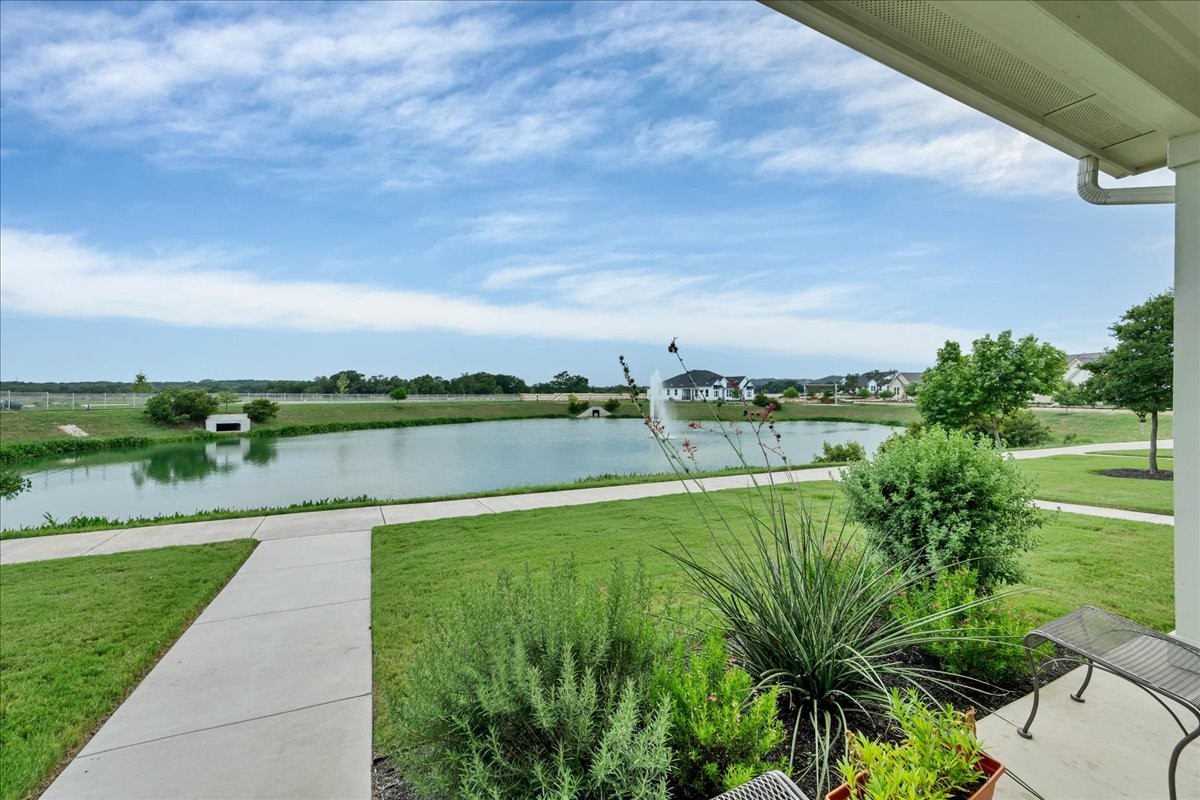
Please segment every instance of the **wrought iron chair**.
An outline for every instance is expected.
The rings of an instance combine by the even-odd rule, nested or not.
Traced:
[[[757,777],[743,785],[720,795],[713,800],[809,800],[788,777],[779,771],[771,771]]]

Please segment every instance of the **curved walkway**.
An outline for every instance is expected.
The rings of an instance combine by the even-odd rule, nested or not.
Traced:
[[[71,798],[367,798],[371,795],[372,691],[370,623],[370,531],[379,525],[664,496],[701,488],[712,491],[748,487],[752,478],[740,475],[685,482],[679,481],[289,514],[0,541],[0,564],[252,538],[262,542],[234,577],[42,796],[48,800]],[[1155,522],[1170,522],[1170,517],[1038,501],[1039,505],[1076,513]],[[1018,452],[1018,459],[1070,454],[1099,449],[1142,449],[1146,443],[1121,443]],[[837,479],[836,467],[794,472],[796,482]]]

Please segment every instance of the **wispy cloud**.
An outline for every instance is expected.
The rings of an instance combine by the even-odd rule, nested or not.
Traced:
[[[209,267],[205,253],[186,253],[170,257],[138,258],[88,247],[67,236],[7,228],[0,232],[0,259],[5,264],[0,300],[6,314],[19,313],[56,317],[125,319],[188,327],[317,331],[441,331],[483,336],[534,337],[587,341],[664,342],[676,335],[696,346],[735,347],[764,354],[853,356],[905,362],[927,360],[946,338],[968,338],[972,332],[935,324],[864,321],[848,317],[842,310],[859,288],[845,285],[821,285],[780,292],[773,287],[728,286],[716,275],[680,277],[651,272],[615,271],[598,277],[560,275],[534,298],[506,304],[482,297],[351,282],[270,279],[226,265]],[[163,303],[165,297],[187,298],[187,302]],[[513,269],[507,279],[526,278]]]
[[[615,171],[655,161],[703,160],[709,168],[769,181],[805,173],[837,178],[849,174],[905,175],[990,194],[1040,194],[1070,192],[1070,160],[755,3],[602,4],[553,7],[411,2],[312,4],[3,5],[0,66],[7,108],[26,112],[73,136],[150,154],[164,164],[235,169],[242,176],[349,182],[402,192],[477,177],[497,165],[555,160]],[[744,122],[753,109],[753,130]]]

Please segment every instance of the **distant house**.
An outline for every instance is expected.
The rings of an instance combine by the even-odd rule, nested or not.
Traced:
[[[1085,353],[1069,355],[1064,380],[1076,385],[1081,385],[1093,374],[1085,369],[1085,365],[1092,363],[1103,356],[1103,352]]]
[[[909,387],[920,383],[923,373],[919,372],[897,372],[887,384],[885,388],[893,393],[893,397],[900,400],[908,399]]]
[[[876,379],[872,378],[867,382],[865,387],[871,395],[878,395],[880,390],[880,386]]]
[[[756,388],[749,378],[742,376],[723,376],[707,370],[691,370],[663,381],[663,388],[667,399],[684,401],[749,400],[755,396]]]

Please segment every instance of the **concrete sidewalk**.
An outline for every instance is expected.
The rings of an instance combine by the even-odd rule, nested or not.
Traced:
[[[372,723],[372,654],[370,632],[370,527],[383,522],[378,508],[314,515],[290,515],[256,531],[262,542],[230,582],[45,792],[45,800],[164,798],[245,798],[291,800],[302,798],[370,798],[371,789]]]

